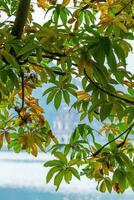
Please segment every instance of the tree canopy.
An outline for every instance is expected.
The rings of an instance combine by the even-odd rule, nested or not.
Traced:
[[[29,0],[0,0],[0,12],[1,16],[0,23],[0,147],[2,147],[4,141],[6,141],[8,149],[13,149],[17,154],[22,150],[37,156],[39,150],[45,153],[49,150],[56,158],[47,162],[43,165],[50,168],[46,178],[47,183],[53,178],[57,191],[63,179],[69,184],[73,176],[80,180],[80,176],[85,176],[89,179],[94,179],[97,183],[97,189],[102,192],[115,190],[118,193],[123,193],[129,186],[134,192],[134,154],[133,137],[134,133],[133,129],[134,123],[134,79],[132,67],[128,65],[127,60],[128,56],[133,50],[132,42],[134,39],[134,0],[84,0],[80,1],[74,0],[63,0],[59,2],[55,0],[38,0],[33,2]],[[43,86],[44,90],[42,95],[47,97],[46,104],[52,102],[57,110],[63,101],[68,105],[70,109],[74,109],[80,114],[80,123],[70,135],[67,143],[60,143],[54,134],[49,123],[45,117],[44,110],[39,104],[39,101],[33,96],[33,91]],[[36,10],[35,5],[44,11],[43,25],[36,22],[33,17],[33,14]],[[105,138],[105,143],[100,142],[97,138],[101,135]],[[97,128],[93,124],[94,121],[100,124]],[[75,79],[78,79],[79,85],[75,85]]]

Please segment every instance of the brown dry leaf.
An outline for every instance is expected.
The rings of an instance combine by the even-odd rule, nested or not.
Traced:
[[[113,183],[113,185],[112,186],[115,192],[120,193],[120,191],[121,193],[120,188],[118,183]]]
[[[4,134],[0,134],[0,149],[3,145],[3,138]]]
[[[70,24],[74,23],[76,19],[74,18],[70,18],[68,21],[69,25]]]
[[[7,142],[9,145],[10,141],[10,135],[7,131],[5,134],[6,143]]]

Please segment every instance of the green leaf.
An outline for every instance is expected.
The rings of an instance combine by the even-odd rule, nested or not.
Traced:
[[[103,104],[102,105],[100,111],[100,115],[101,121],[103,121],[110,115],[113,105],[114,104],[110,104],[107,103]]]
[[[60,16],[61,20],[62,21],[65,26],[67,22],[67,13],[65,12],[65,8],[61,8],[60,12]]]
[[[45,103],[49,104],[54,98],[57,91],[57,89],[53,89],[49,94],[47,98],[47,102]]]
[[[123,117],[124,113],[124,108],[123,110],[122,104],[121,106],[118,102],[118,104],[115,104],[115,109],[117,113],[118,119],[121,121]]]
[[[16,60],[15,57],[6,51],[3,51],[2,54],[6,61],[11,65],[12,65],[13,68],[15,68],[19,69],[19,65]]]
[[[52,161],[47,161],[44,165],[44,167],[59,166],[63,166],[63,163],[59,160],[50,160]]]
[[[70,170],[75,177],[80,180],[80,176],[78,172],[74,167],[70,167]]]
[[[16,75],[13,71],[14,70],[9,69],[8,68],[7,73],[10,79],[14,85],[15,86],[18,88],[19,88],[19,84],[18,79]]]
[[[70,97],[69,93],[65,90],[63,90],[63,96],[65,101],[68,106],[70,102]]]
[[[124,153],[120,152],[120,156],[124,162],[127,167],[130,168],[133,166],[133,163],[129,157]]]
[[[110,145],[112,152],[117,152],[118,150],[117,151],[117,146],[115,142],[115,141],[111,143],[110,144]],[[114,140],[114,135],[113,134],[109,134],[108,139],[109,142],[113,140]]]
[[[8,17],[10,15],[10,10],[7,3],[2,0],[0,0],[0,9],[6,11],[7,14],[8,14]],[[4,7],[2,8],[2,7]],[[5,8],[3,9],[3,8]]]
[[[109,54],[107,56],[107,62],[109,66],[114,73],[116,72],[116,59],[112,49],[110,49]]]
[[[56,188],[56,192],[58,190],[64,175],[63,171],[62,170],[55,176],[54,181],[54,185],[57,186]]]
[[[107,177],[105,180],[106,187],[109,193],[111,193],[112,189],[111,179],[110,181]]]
[[[68,144],[65,146],[64,153],[66,155],[69,153],[70,149],[71,148],[69,144]]]
[[[126,177],[130,186],[134,192],[134,180],[133,182],[134,178],[134,174],[133,171],[130,171],[126,173]]]
[[[61,170],[61,167],[56,167],[58,166],[54,167],[51,169],[49,171],[46,177],[46,183],[48,183],[52,178],[54,174],[55,172],[56,174],[56,172]]]
[[[57,86],[52,86],[54,87],[51,87],[47,89],[44,91],[42,96],[44,96],[48,93],[57,88]]]
[[[72,174],[70,170],[68,169],[66,169],[64,173],[64,176],[65,182],[69,184],[72,179]]]
[[[65,164],[67,164],[67,159],[65,155],[63,153],[59,152],[55,152],[54,155],[56,157],[60,160]]]
[[[100,186],[100,191],[104,193],[106,190],[106,185],[105,181],[102,181],[101,185]]]
[[[54,100],[54,105],[56,109],[56,111],[59,107],[61,103],[62,97],[62,91],[60,89],[56,94]]]
[[[124,51],[120,45],[121,44],[117,44],[117,42],[114,42],[113,44],[114,50],[119,60],[120,61],[124,64],[122,65],[126,65],[126,62],[125,55]]]
[[[17,55],[17,57],[21,56],[27,53],[30,53],[37,48],[37,44],[34,44],[33,42],[28,44],[27,44],[23,47],[21,48]]]

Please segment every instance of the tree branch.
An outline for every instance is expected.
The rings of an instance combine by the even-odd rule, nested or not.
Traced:
[[[30,7],[30,1],[32,0],[20,0],[20,1],[17,12],[16,17],[12,30],[12,35],[16,36],[16,38],[20,39],[23,32],[23,29],[26,23],[27,18],[29,9]]]
[[[128,5],[134,1],[132,0],[130,0],[121,10],[116,13],[115,12],[115,16],[119,16],[117,15],[121,14],[122,11],[126,8],[127,8]]]
[[[97,156],[104,148],[115,141],[126,133],[127,133],[123,142],[118,145],[117,144],[117,148],[118,148],[124,145],[128,136],[134,125],[134,121],[125,131],[112,140],[103,145],[103,146],[90,156],[94,157]]]
[[[66,72],[64,72],[56,70],[52,70],[52,72],[58,75],[65,76],[66,74]],[[28,60],[29,64],[35,65],[40,68],[43,69],[44,69],[46,68],[42,66],[33,62],[29,61]]]
[[[107,1],[105,0],[92,0],[88,3],[92,3],[96,2],[101,3],[105,3]],[[87,4],[81,9],[84,10],[89,8],[89,4]]]
[[[134,125],[134,123],[132,123],[132,124],[128,129],[128,131],[124,139],[121,143],[117,145],[118,148],[123,146],[125,143]]]
[[[84,70],[84,73],[89,81],[90,82],[98,89],[102,92],[110,96],[121,100],[127,103],[132,104],[134,105],[134,101],[132,100],[130,100],[120,96],[114,94],[101,87],[98,83],[94,82],[88,75],[86,72],[85,68]]]

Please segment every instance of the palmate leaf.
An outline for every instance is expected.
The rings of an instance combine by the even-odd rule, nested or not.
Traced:
[[[33,17],[36,12],[36,6],[33,7],[30,0],[13,0],[0,0],[0,8],[4,16],[11,17],[6,19],[1,18],[0,23],[0,134],[0,148],[5,140],[8,147],[19,153],[22,149],[36,157],[38,153],[38,149],[45,153],[50,152],[55,157],[45,163],[44,166],[49,168],[46,177],[47,184],[53,179],[57,191],[63,180],[69,185],[74,177],[80,180],[80,175],[85,174],[87,178],[94,179],[98,184],[97,188],[102,192],[110,192],[113,190],[118,193],[123,193],[126,189],[130,187],[134,190],[133,178],[133,157],[134,151],[132,139],[134,123],[133,122],[134,105],[133,96],[133,75],[129,65],[128,55],[133,49],[132,43],[134,38],[133,33],[133,8],[131,0],[123,2],[119,0],[106,2],[77,1],[63,0],[59,2],[55,0],[37,0],[37,6],[44,9],[45,22],[40,13],[39,23],[35,22]],[[70,140],[57,140],[57,136],[53,132],[58,132],[47,121],[44,116],[47,112],[48,105],[52,101],[57,111],[60,107],[63,99],[68,107],[69,113],[74,115],[69,118],[69,130],[75,124],[76,126],[70,135]],[[41,99],[36,99],[40,86],[46,103],[42,108],[39,104]],[[76,125],[77,120],[74,118],[77,117],[85,123]],[[64,124],[68,123],[68,120],[63,115]],[[102,144],[100,138],[104,139]],[[24,77],[21,76],[23,71]]]
[[[46,179],[46,183],[48,183],[52,178],[55,173],[61,170],[61,167],[56,167],[58,166],[51,168],[47,174]]]

